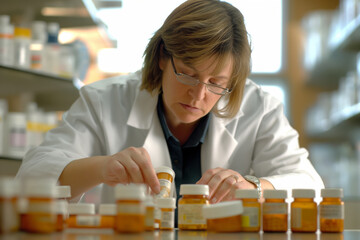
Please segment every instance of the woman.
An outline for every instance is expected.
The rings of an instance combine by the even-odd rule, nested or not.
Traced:
[[[297,131],[293,130],[284,115],[281,103],[263,91],[257,85],[247,78],[250,72],[250,59],[251,51],[242,14],[234,7],[227,3],[215,0],[189,0],[182,4],[171,13],[162,26],[151,39],[144,53],[145,57],[141,80],[123,80],[115,79],[105,80],[83,87],[80,91],[80,97],[64,115],[62,125],[48,133],[44,142],[38,147],[27,152],[18,174],[19,177],[34,176],[47,176],[58,180],[61,185],[71,185],[73,197],[79,196],[94,186],[104,183],[103,190],[103,202],[111,201],[111,186],[120,183],[147,183],[155,193],[159,193],[159,184],[153,167],[164,166],[171,166],[176,172],[175,184],[178,192],[180,184],[187,183],[209,184],[211,201],[216,202],[232,199],[236,189],[256,188],[260,191],[266,189],[323,188],[323,182],[307,158],[308,154],[306,150],[299,148]]]

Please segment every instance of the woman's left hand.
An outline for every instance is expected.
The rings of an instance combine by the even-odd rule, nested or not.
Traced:
[[[255,189],[255,185],[249,182],[242,177],[242,175],[235,171],[230,169],[217,168],[213,169],[210,169],[205,172],[201,178],[196,184],[204,184],[209,185],[209,189],[210,193],[209,198],[211,203],[216,203],[222,201],[231,200],[235,198],[235,191],[238,189]]]

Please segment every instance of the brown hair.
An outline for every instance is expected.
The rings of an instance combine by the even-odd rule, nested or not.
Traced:
[[[224,96],[228,101],[222,109],[218,109],[216,104],[212,111],[217,117],[230,118],[235,116],[239,110],[241,103],[246,79],[250,73],[251,63],[251,50],[245,25],[243,16],[239,10],[228,3],[217,0],[188,0],[175,9],[167,18],[162,26],[154,35],[149,42],[144,53],[144,63],[142,71],[142,80],[141,89],[145,89],[151,92],[159,93],[161,89],[162,72],[159,66],[159,62],[162,50],[165,56],[173,56],[182,60],[185,64],[190,65],[215,55],[219,62],[219,69],[229,56],[233,58],[233,65],[231,79],[228,87],[232,89],[231,93]]]

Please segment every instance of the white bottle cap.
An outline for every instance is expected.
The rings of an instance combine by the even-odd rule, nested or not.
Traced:
[[[180,189],[180,195],[209,195],[209,187],[208,185],[192,184],[181,184]]]
[[[70,203],[68,207],[69,214],[72,215],[81,215],[79,214],[86,215],[91,215],[95,214],[95,204],[89,203]]]
[[[22,193],[27,197],[38,197],[55,198],[56,192],[56,181],[52,179],[44,179],[41,178],[37,179],[27,179],[23,182],[22,189]]]
[[[326,198],[342,198],[343,196],[343,189],[337,188],[331,188],[327,189],[321,189],[321,197]]]
[[[0,197],[3,198],[10,198],[14,196],[15,196],[16,192],[15,180],[9,177],[1,177],[0,180]]]
[[[150,195],[148,195],[145,197],[144,204],[146,207],[154,207],[155,205],[154,198]]]
[[[176,199],[174,198],[159,198],[156,200],[156,204],[158,208],[170,208],[175,209],[176,207]]]
[[[235,200],[233,201],[229,201],[217,203],[216,204],[206,205],[203,206],[203,214],[204,218],[209,219],[225,218],[243,214],[243,208],[242,201],[240,200]]]
[[[25,127],[26,127],[26,114],[21,112],[9,112],[6,116],[6,120],[9,124],[16,125],[21,125]]]
[[[99,209],[99,213],[100,215],[104,215],[115,216],[117,213],[117,205],[115,204],[100,204]]]
[[[272,199],[286,199],[287,197],[287,190],[275,190],[265,189],[263,193],[263,197],[265,198]]]
[[[56,200],[55,203],[55,208],[56,210],[54,211],[58,214],[66,215],[68,212],[68,202],[65,200]]]
[[[8,25],[10,22],[10,16],[8,15],[0,15],[0,25]]]
[[[126,185],[122,184],[119,184],[115,186],[115,199],[120,200],[144,200],[146,191],[146,186],[143,184],[130,184]]]
[[[56,186],[56,198],[70,198],[71,196],[71,187],[69,186]]]
[[[235,198],[240,199],[244,198],[247,199],[257,199],[259,198],[259,194],[257,189],[237,189],[235,192]]]
[[[313,189],[293,189],[292,192],[292,197],[295,198],[314,198],[315,196],[315,190]]]
[[[162,172],[170,174],[174,179],[175,173],[172,168],[165,166],[161,166],[156,168],[155,167],[155,171],[156,173],[160,173]]]

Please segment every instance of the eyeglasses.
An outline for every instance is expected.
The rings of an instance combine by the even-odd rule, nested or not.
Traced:
[[[171,57],[171,61],[174,72],[177,80],[185,85],[196,86],[200,83],[205,85],[207,89],[208,90],[213,93],[219,95],[225,95],[231,93],[232,89],[226,88],[221,87],[215,84],[210,83],[206,83],[202,82],[197,79],[185,74],[181,73],[177,73],[174,63],[172,55]]]

